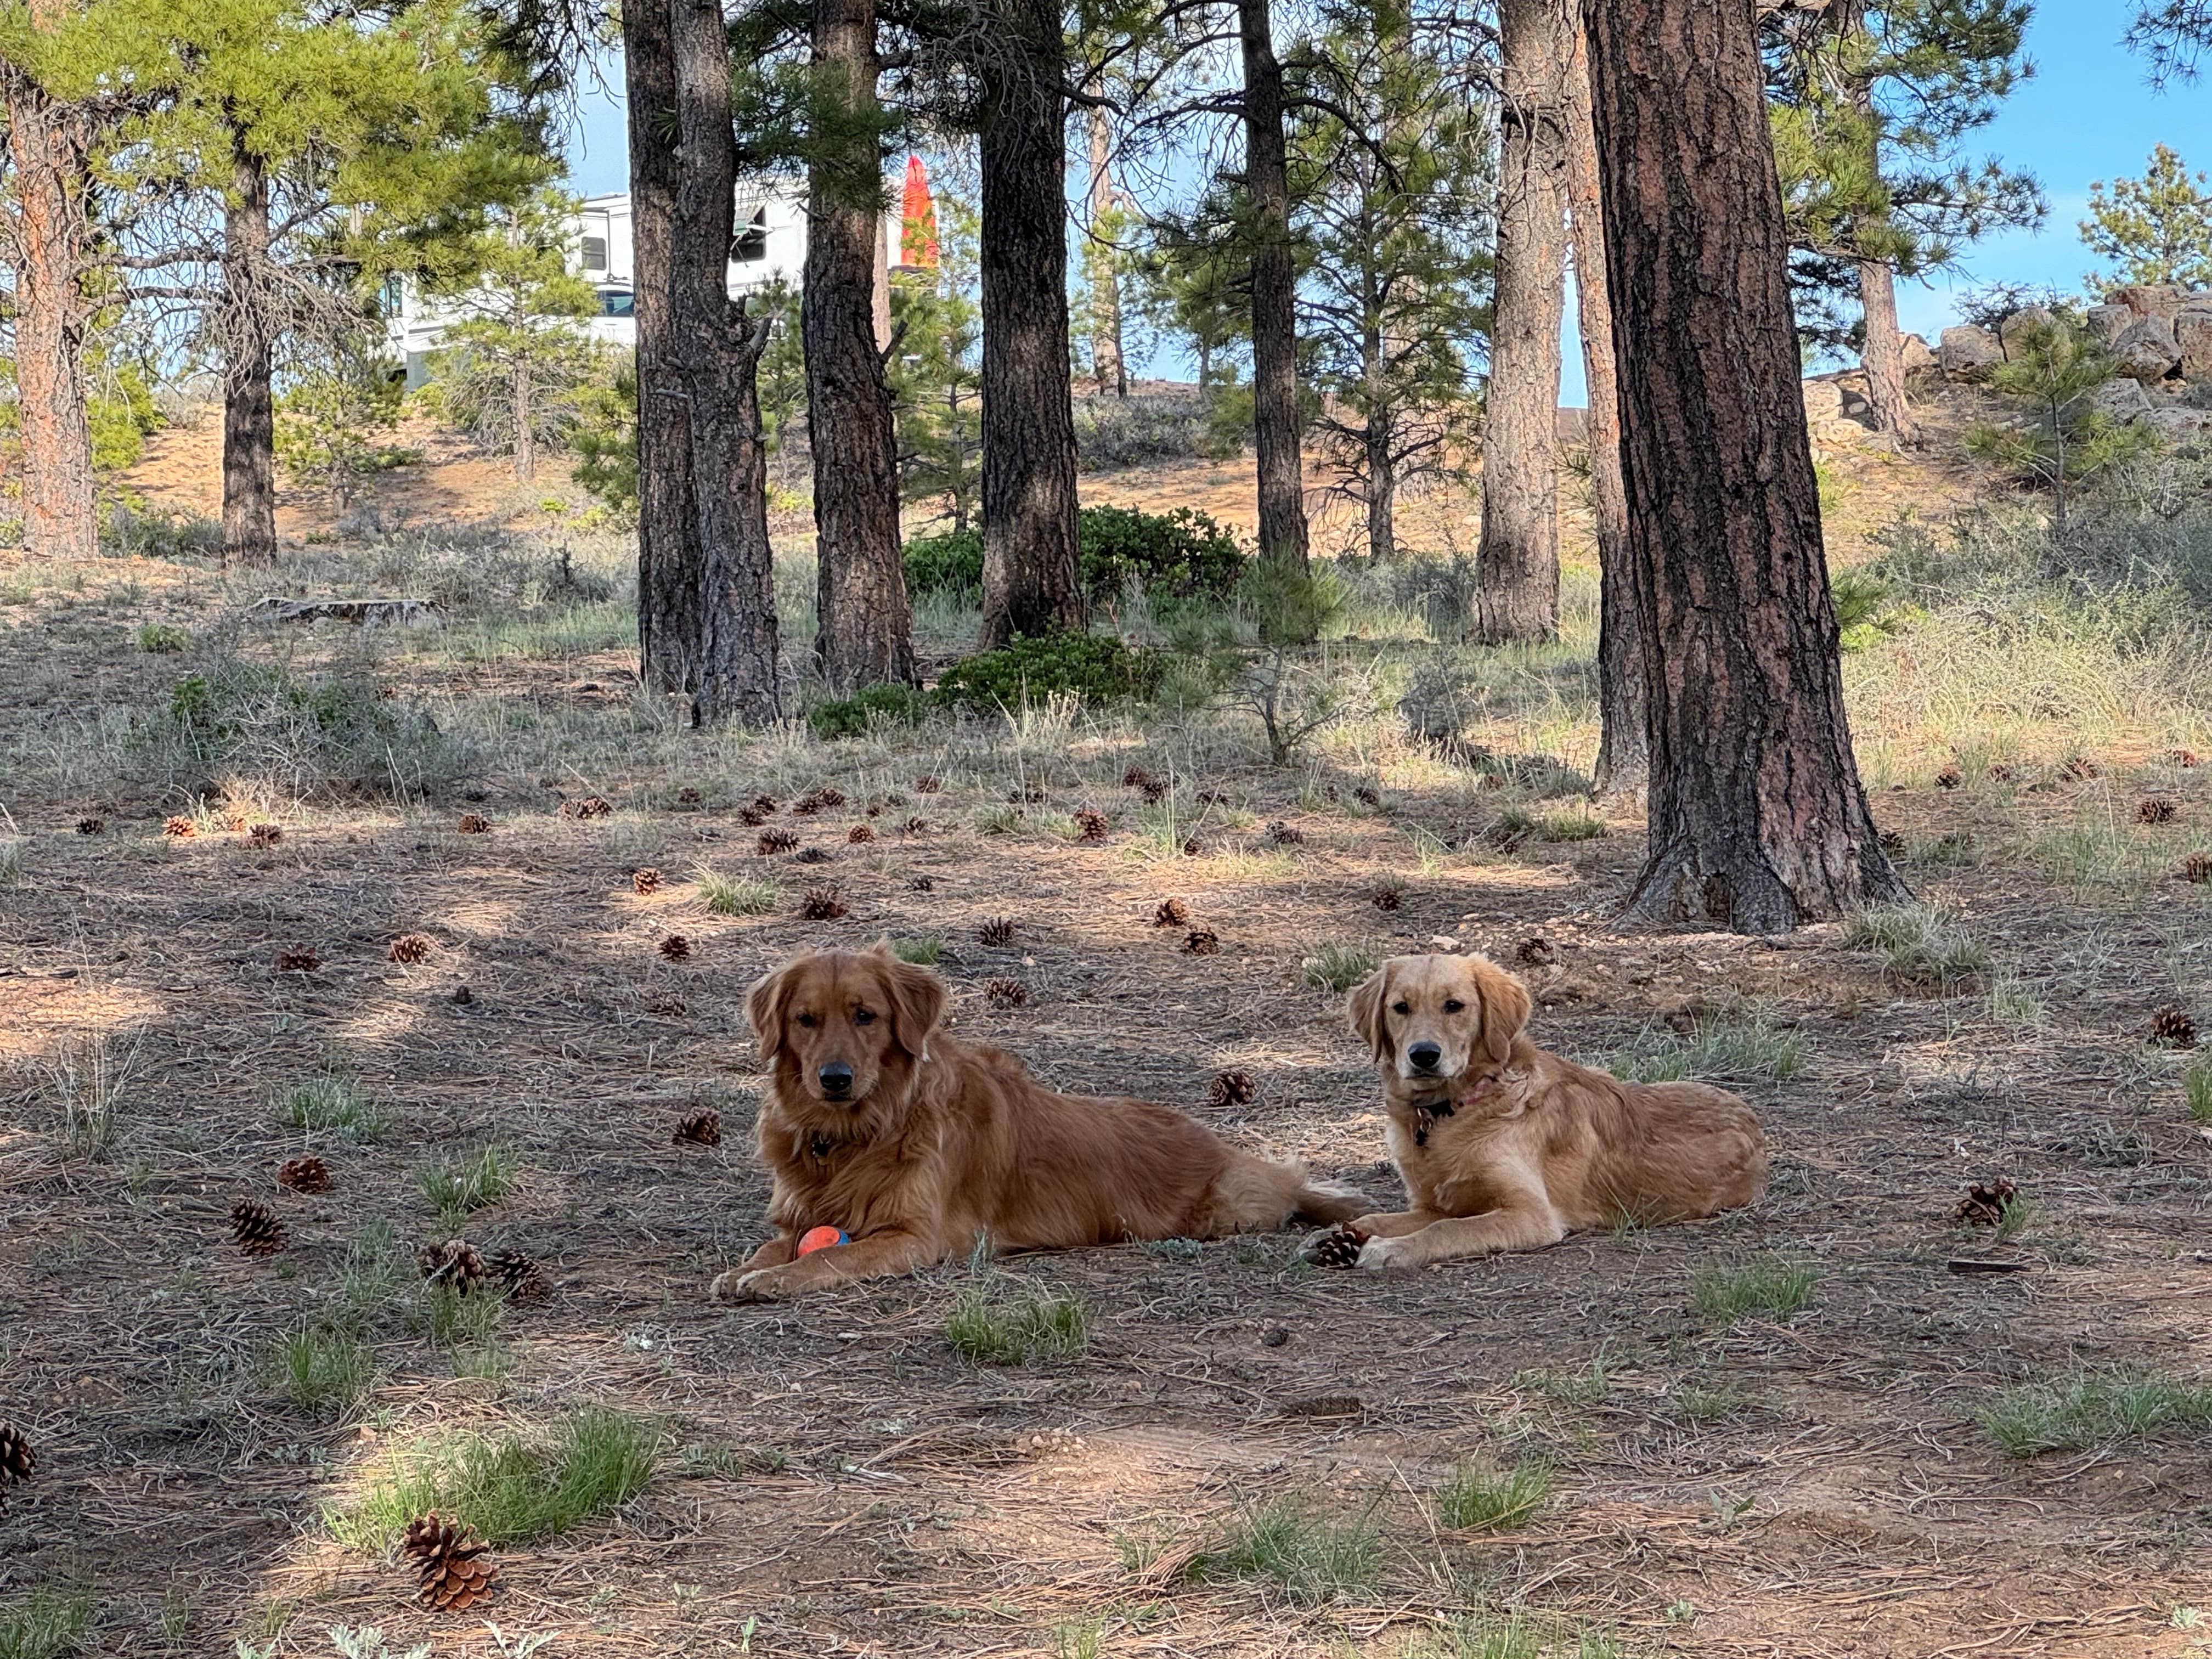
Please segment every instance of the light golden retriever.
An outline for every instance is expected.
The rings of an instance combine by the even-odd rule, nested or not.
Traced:
[[[1492,1253],[1541,1249],[1576,1231],[1632,1221],[1641,1225],[1701,1217],[1753,1202],[1765,1188],[1768,1164],[1762,1131],[1747,1103],[1723,1090],[1690,1082],[1639,1086],[1543,1052],[1524,1035],[1532,1001],[1517,978],[1480,955],[1392,957],[1350,994],[1351,1026],[1370,1045],[1385,1085],[1389,1146],[1412,1203],[1405,1212],[1370,1214],[1306,1241],[1308,1259],[1370,1269],[1417,1267]]]
[[[1133,1099],[1064,1096],[1042,1087],[1010,1053],[955,1042],[939,1031],[948,993],[935,974],[899,960],[881,943],[867,951],[805,954],[760,980],[749,991],[747,1013],[774,1074],[758,1121],[758,1151],[775,1177],[769,1213],[777,1235],[711,1286],[715,1300],[744,1302],[781,1297],[865,1277],[895,1275],[968,1253],[981,1237],[995,1249],[1065,1248],[1178,1237],[1202,1237],[1346,1219],[1368,1207],[1359,1194],[1311,1180],[1304,1170],[1238,1152],[1180,1111]],[[801,1237],[821,1225],[842,1229],[851,1243],[798,1255]]]

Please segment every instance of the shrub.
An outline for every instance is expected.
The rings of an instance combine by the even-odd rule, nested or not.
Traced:
[[[945,700],[981,712],[1016,708],[1057,695],[1070,695],[1095,706],[1146,698],[1158,684],[1161,666],[1155,653],[1131,648],[1113,636],[1060,630],[1038,638],[1018,637],[1006,647],[957,661],[941,678],[935,690]]]
[[[191,635],[185,629],[170,624],[148,623],[141,627],[136,637],[140,650],[149,654],[175,654],[187,650],[191,643]]]
[[[972,595],[981,591],[984,546],[981,530],[967,529],[911,538],[904,545],[902,557],[907,581],[910,594],[939,593]]]
[[[158,509],[138,510],[126,501],[118,501],[98,532],[100,551],[111,556],[132,556],[170,560],[194,557],[219,557],[223,545],[220,522]]]
[[[1133,580],[1154,596],[1174,599],[1223,598],[1236,586],[1245,559],[1230,531],[1209,516],[1184,507],[1163,515],[1115,506],[1083,508],[1079,515],[1079,544],[1084,586],[1093,599],[1117,599]],[[903,556],[908,589],[914,593],[975,594],[981,586],[983,561],[982,532],[969,529],[914,538],[906,544]]]
[[[827,739],[862,736],[875,723],[916,723],[925,718],[933,704],[927,694],[908,685],[891,684],[868,687],[849,697],[816,704],[807,714],[808,725],[817,737]]]

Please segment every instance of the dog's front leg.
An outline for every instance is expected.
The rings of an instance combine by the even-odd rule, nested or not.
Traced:
[[[1542,1249],[1565,1238],[1566,1229],[1547,1206],[1494,1210],[1476,1217],[1445,1218],[1399,1237],[1373,1237],[1362,1249],[1356,1265],[1364,1269],[1412,1268],[1486,1255]]]
[[[901,1275],[945,1258],[950,1254],[932,1237],[908,1230],[886,1230],[845,1245],[820,1249],[794,1260],[756,1268],[750,1264],[718,1277],[710,1290],[712,1298],[723,1303],[748,1303],[786,1297],[857,1279]]]
[[[1442,1218],[1437,1212],[1417,1211],[1404,1212],[1381,1212],[1364,1215],[1335,1227],[1322,1229],[1309,1235],[1301,1243],[1297,1255],[1301,1261],[1314,1261],[1325,1260],[1347,1232],[1366,1241],[1395,1237],[1419,1231]]]

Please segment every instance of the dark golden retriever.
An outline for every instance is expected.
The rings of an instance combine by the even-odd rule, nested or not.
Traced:
[[[868,951],[804,955],[758,981],[750,990],[746,1011],[774,1074],[758,1121],[758,1148],[775,1180],[769,1215],[777,1235],[711,1287],[716,1300],[740,1302],[784,1297],[860,1278],[897,1274],[967,1253],[982,1238],[995,1249],[1063,1248],[1176,1237],[1203,1237],[1348,1218],[1367,1207],[1358,1194],[1312,1181],[1303,1170],[1240,1152],[1178,1110],[1133,1099],[1063,1096],[1042,1087],[1015,1057],[994,1047],[963,1045],[939,1032],[948,995],[941,980],[878,945]],[[801,1237],[821,1225],[842,1229],[851,1243],[798,1256]]]
[[[1517,978],[1479,955],[1392,957],[1350,994],[1350,1024],[1370,1045],[1382,1077],[1389,1118],[1386,1138],[1411,1200],[1407,1212],[1365,1215],[1306,1243],[1311,1259],[1355,1262],[1361,1268],[1412,1267],[1485,1254],[1542,1248],[1576,1231],[1632,1221],[1643,1224],[1701,1217],[1753,1202],[1765,1190],[1768,1164],[1762,1132],[1747,1103],[1725,1091],[1692,1082],[1639,1086],[1541,1051],[1525,1035],[1531,999]]]

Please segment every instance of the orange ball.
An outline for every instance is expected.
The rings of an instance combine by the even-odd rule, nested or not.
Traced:
[[[847,1234],[838,1228],[830,1225],[822,1225],[811,1230],[802,1236],[798,1246],[797,1255],[804,1256],[822,1249],[844,1245],[850,1242]]]

